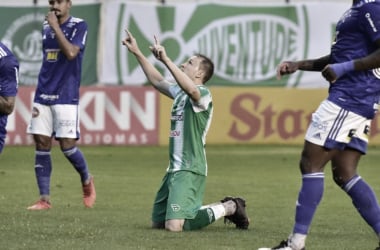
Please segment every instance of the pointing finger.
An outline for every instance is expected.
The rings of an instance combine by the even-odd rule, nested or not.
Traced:
[[[157,36],[155,35],[154,34],[155,45],[160,45],[160,42]]]

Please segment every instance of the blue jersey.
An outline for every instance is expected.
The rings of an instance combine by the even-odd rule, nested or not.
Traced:
[[[82,19],[73,17],[69,17],[67,21],[60,26],[67,40],[74,45],[79,47],[80,51],[76,58],[72,60],[68,60],[61,50],[54,33],[46,20],[43,24],[42,40],[43,50],[43,59],[41,68],[38,79],[38,83],[35,95],[34,101],[38,103],[46,105],[61,104],[79,104],[79,92],[81,76],[82,64],[85,47],[87,32],[87,23]]]
[[[361,0],[346,11],[337,24],[336,31],[336,40],[332,46],[331,51],[330,64],[336,63],[340,63],[364,57],[379,49],[374,42],[380,39],[380,0]],[[379,101],[380,91],[380,77],[379,70],[369,70],[365,71],[352,71],[344,75],[334,83],[330,85],[328,99],[343,108],[368,118],[373,118],[376,112]]]
[[[13,97],[17,95],[18,87],[18,76],[19,64],[17,59],[15,56],[4,44],[0,42],[0,96],[9,97]],[[4,141],[6,136],[6,128],[8,115],[4,114],[0,114],[0,153],[2,150],[4,145]]]

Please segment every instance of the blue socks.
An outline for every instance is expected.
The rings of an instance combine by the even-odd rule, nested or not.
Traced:
[[[371,187],[363,180],[362,180],[360,176],[354,176],[343,188],[351,198],[353,203],[357,210],[366,222],[372,227],[376,234],[380,234],[380,208],[376,196],[373,191]]]
[[[49,151],[37,150],[35,153],[35,173],[40,194],[40,196],[49,196],[50,192],[50,181],[52,170],[51,153],[49,149]],[[63,151],[64,154],[80,175],[82,183],[89,179],[89,175],[87,165],[83,155],[81,151],[76,147]]]
[[[52,170],[51,157],[50,151],[44,151],[40,150],[35,152],[35,173],[39,190],[41,196],[48,196],[50,193],[50,179]]]
[[[297,202],[295,220],[295,224],[293,229],[293,233],[297,233],[306,235],[307,234],[317,207],[321,201],[324,190],[324,175],[323,171],[318,173],[304,174],[302,177],[302,186],[300,190]]]
[[[304,174],[302,180],[302,186],[298,198],[295,219],[295,224],[293,229],[293,233],[308,234],[309,228],[318,205],[321,201],[324,189],[324,173],[314,173],[312,174]],[[376,234],[380,235],[380,208],[375,194],[372,189],[360,176],[356,175],[349,182],[345,184],[343,188],[347,194],[351,197],[353,203],[357,210],[365,221],[372,227]]]
[[[83,155],[81,151],[77,147],[73,147],[73,148],[62,151],[66,157],[74,167],[79,174],[80,174],[82,184],[83,183],[90,178],[89,177],[89,176],[87,164]]]

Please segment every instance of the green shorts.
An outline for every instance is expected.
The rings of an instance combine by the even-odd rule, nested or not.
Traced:
[[[202,205],[205,187],[206,177],[189,171],[178,171],[174,173],[166,173],[162,181],[153,204],[152,219],[153,222],[163,222],[172,219],[193,219]]]

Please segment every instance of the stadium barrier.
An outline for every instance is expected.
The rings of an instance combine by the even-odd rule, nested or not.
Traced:
[[[234,88],[226,87],[210,87],[213,97],[214,108],[213,121],[207,139],[207,144],[301,144],[312,113],[326,96],[327,89],[295,89],[238,87]],[[81,121],[81,138],[79,143],[83,145],[167,145],[169,133],[171,100],[165,96],[158,94],[152,87],[132,86],[109,87],[83,87],[81,93]],[[20,87],[15,109],[8,121],[8,134],[6,142],[10,145],[32,145],[32,139],[25,131],[31,116],[32,104],[34,92],[34,87]],[[380,145],[380,126],[378,117],[375,118],[371,132],[370,141],[371,145]]]

